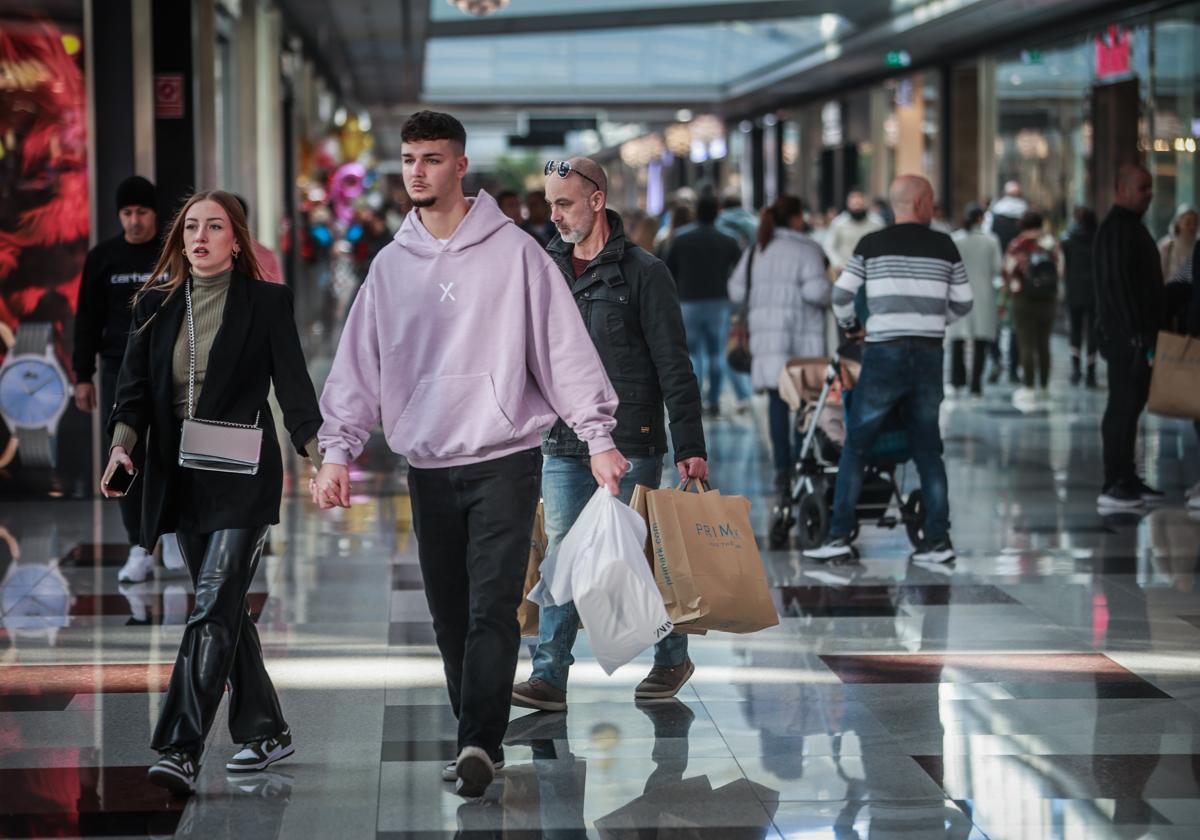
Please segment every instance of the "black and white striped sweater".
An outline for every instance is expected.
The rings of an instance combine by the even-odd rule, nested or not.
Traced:
[[[898,224],[866,236],[860,241],[851,260],[837,281],[832,296],[833,310],[841,327],[850,327],[856,323],[854,299],[865,283],[868,317],[866,326],[868,342],[880,342],[909,337],[943,338],[947,325],[967,314],[972,307],[973,298],[966,271],[957,247],[950,236],[915,223]]]

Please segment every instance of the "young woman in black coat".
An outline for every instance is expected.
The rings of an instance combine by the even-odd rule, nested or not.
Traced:
[[[162,755],[149,774],[150,781],[183,796],[194,792],[200,756],[226,685],[230,685],[229,727],[234,740],[246,746],[226,763],[230,771],[257,771],[293,752],[291,736],[263,661],[259,638],[246,606],[246,596],[260,559],[269,526],[278,522],[284,469],[267,392],[273,382],[291,442],[298,453],[316,458],[316,433],[322,421],[294,322],[291,293],[287,287],[261,281],[244,213],[232,193],[213,191],[194,194],[175,219],[150,282],[138,293],[109,429],[114,441],[101,485],[103,495],[112,496],[116,470],[133,470],[129,454],[136,440],[148,437],[144,467],[143,544],[153,545],[161,533],[176,532],[197,594],[151,745]],[[257,468],[253,475],[180,466],[181,426],[187,417],[262,429]]]

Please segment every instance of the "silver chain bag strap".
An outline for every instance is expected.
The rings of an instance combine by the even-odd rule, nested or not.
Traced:
[[[262,441],[262,430],[259,426],[260,413],[256,413],[254,425],[245,425],[222,421],[194,418],[194,403],[196,356],[195,332],[191,291],[191,277],[185,283],[185,293],[189,351],[188,413],[183,422],[179,454],[179,466],[194,469],[240,474],[257,475]]]

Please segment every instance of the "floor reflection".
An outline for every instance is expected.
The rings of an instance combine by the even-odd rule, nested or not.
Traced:
[[[232,750],[220,714],[203,763],[199,796],[184,805],[144,784],[149,736],[193,597],[186,576],[159,568],[145,584],[119,585],[115,576],[127,552],[114,506],[83,501],[7,501],[0,509],[0,836],[415,839],[450,838],[825,838],[1062,840],[1147,837],[1165,840],[1200,837],[1200,526],[1180,501],[1200,462],[1195,434],[1188,425],[1147,417],[1139,450],[1140,468],[1169,494],[1167,503],[1142,515],[1106,515],[1095,508],[1103,395],[1063,390],[1044,412],[1014,412],[1004,388],[979,401],[948,402],[943,416],[957,562],[952,568],[910,565],[905,535],[868,525],[860,536],[861,562],[845,566],[812,565],[793,551],[763,553],[781,624],[748,637],[714,633],[691,642],[697,673],[674,701],[634,704],[633,688],[650,664],[646,655],[609,678],[596,665],[584,632],[577,647],[567,714],[515,714],[505,743],[508,764],[483,801],[464,803],[439,776],[456,743],[415,552],[404,467],[376,434],[355,471],[356,505],[350,512],[316,515],[291,474],[281,522],[249,599],[296,743],[296,757],[257,776],[227,777],[223,761]],[[750,413],[707,421],[716,487],[749,496],[764,534],[772,498],[765,406],[757,402]],[[531,667],[524,649],[519,674]]]

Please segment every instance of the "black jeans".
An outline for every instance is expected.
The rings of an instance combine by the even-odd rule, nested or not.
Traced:
[[[457,747],[476,746],[486,750],[495,762],[503,757],[501,744],[508,724],[512,686],[520,644],[517,610],[521,602],[532,531],[540,491],[542,460],[540,450],[531,449],[498,459],[465,466],[429,469],[410,468],[409,479],[414,529],[427,600],[432,615],[436,641],[442,657],[452,709],[458,721]]]
[[[1108,374],[1108,397],[1102,423],[1103,458],[1106,489],[1117,482],[1137,480],[1135,458],[1136,442],[1140,416],[1147,402],[1150,387],[1151,371],[1145,352],[1130,345],[1107,344],[1104,348]]]
[[[245,599],[260,559],[268,528],[227,529],[207,534],[178,532],[179,543],[195,588],[195,605],[188,621],[152,743],[154,750],[181,749],[199,756],[228,682],[230,688],[229,727],[233,741],[243,743],[276,736],[287,728],[273,684],[265,669],[260,642]]]
[[[791,474],[794,463],[794,453],[793,430],[790,407],[782,398],[778,389],[767,389],[769,432],[772,449],[775,475],[777,483],[786,481]]]
[[[977,395],[982,393],[982,375],[987,357],[990,342],[980,339],[974,339],[970,379],[970,392]],[[952,359],[951,364],[951,385],[957,389],[966,386],[968,380],[966,367],[965,354],[967,339],[954,339],[951,344]]]
[[[1095,309],[1091,307],[1083,307],[1071,306],[1069,312],[1070,347],[1074,359],[1079,359],[1082,354],[1084,342],[1084,334],[1086,330],[1086,362],[1088,366],[1094,365],[1097,352],[1097,326]]]
[[[128,541],[132,546],[142,543],[141,532],[142,487],[145,479],[134,481],[128,493],[117,500]],[[99,408],[101,412],[102,428],[106,430],[114,406],[117,380],[123,360],[101,357]],[[145,464],[144,451],[144,436],[136,444],[130,456],[138,470],[144,469]],[[111,447],[111,438],[105,430],[104,436],[105,450],[102,454],[101,463],[106,464],[108,460],[108,451]],[[153,550],[154,546],[144,546],[149,550]]]

